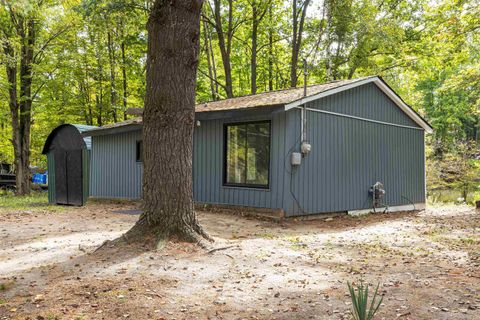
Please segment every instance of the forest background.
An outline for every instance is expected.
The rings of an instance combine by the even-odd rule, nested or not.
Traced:
[[[205,0],[201,24],[201,49],[197,85],[197,103],[303,85],[303,60],[308,64],[308,84],[373,75],[382,76],[402,98],[426,119],[434,127],[434,133],[427,136],[427,182],[430,201],[480,200],[480,34],[480,2],[476,0],[239,0]],[[41,151],[46,138],[53,128],[63,123],[78,123],[98,126],[125,120],[127,108],[143,107],[147,40],[146,26],[151,0],[2,0],[0,4],[0,152],[0,163],[14,163],[13,132],[21,130],[30,137],[29,164],[45,168],[46,160]],[[31,131],[14,126],[23,122],[30,122]],[[18,108],[12,111],[13,101]]]

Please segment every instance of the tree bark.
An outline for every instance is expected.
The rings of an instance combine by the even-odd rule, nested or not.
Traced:
[[[13,11],[10,11],[11,19],[14,24],[13,29],[18,37],[20,42],[20,60],[19,67],[15,49],[11,42],[7,39],[3,44],[4,53],[8,60],[5,64],[8,84],[9,100],[9,106],[12,119],[12,142],[14,149],[14,160],[16,179],[16,195],[23,195],[29,194],[31,185],[30,178],[30,137],[31,123],[32,93],[31,89],[32,83],[32,68],[34,61],[34,47],[36,38],[35,21],[33,17],[29,16],[16,15]],[[19,75],[19,81],[18,83],[17,72]]]
[[[194,210],[192,174],[193,130],[194,130],[196,74],[198,64],[200,27],[200,13],[203,0],[180,0],[174,1],[156,0],[151,11],[147,27],[148,31],[148,44],[146,77],[147,81],[143,124],[144,168],[143,185],[144,210],[135,226],[124,235],[127,240],[137,240],[154,239],[161,242],[171,237],[178,237],[179,239],[203,244],[205,239],[210,239],[199,224]]]

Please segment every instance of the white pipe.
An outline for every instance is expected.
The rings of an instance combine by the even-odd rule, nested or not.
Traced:
[[[305,141],[306,141],[306,124],[307,118],[306,105],[303,105],[302,109],[301,107],[301,143]]]
[[[369,122],[375,123],[392,126],[404,128],[420,130],[425,130],[422,128],[410,126],[391,123],[382,121],[364,118],[349,115],[328,111],[309,108],[305,108],[308,111],[317,112],[331,115],[336,116],[354,119]],[[303,109],[301,110],[305,109],[301,107],[294,107],[299,109]]]
[[[300,111],[301,118],[300,139],[300,144],[303,140],[304,120],[304,108],[299,107]]]

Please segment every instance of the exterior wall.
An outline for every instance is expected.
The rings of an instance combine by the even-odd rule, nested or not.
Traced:
[[[284,209],[288,216],[367,209],[372,207],[368,190],[377,180],[384,184],[386,191],[385,203],[391,207],[425,202],[424,131],[398,108],[374,83],[308,103],[308,108],[346,114],[352,116],[401,125],[395,126],[311,111],[307,111],[307,139],[312,145],[312,152],[302,159],[302,164],[294,169],[289,164],[292,151],[300,151],[300,109],[260,116],[210,120],[202,120],[200,126],[194,129],[193,190],[196,202],[278,209]],[[224,123],[271,120],[270,189],[260,189],[223,186]],[[142,164],[135,161],[136,141],[141,139],[141,130],[117,134],[92,137],[90,195],[94,197],[141,199],[142,177]]]
[[[285,175],[285,194],[293,195],[285,198],[285,210],[288,215],[302,215],[316,213],[346,211],[372,208],[372,205],[368,190],[377,181],[383,182],[386,192],[384,203],[390,206],[406,205],[412,203],[425,203],[424,131],[420,129],[400,127],[311,111],[307,111],[307,140],[312,146],[312,152],[302,159],[302,164]],[[306,107],[351,115],[359,117],[414,127],[419,127],[409,118],[379,90],[373,85],[358,88],[312,102]],[[287,150],[293,146],[295,151],[300,151],[301,110],[295,109],[287,114]],[[291,153],[287,153],[284,157],[289,158]]]
[[[90,186],[90,196],[97,198],[114,198],[137,199],[141,198],[142,180],[142,164],[136,161],[136,141],[141,139],[141,131],[132,131],[113,135],[93,136],[91,155]]]
[[[283,156],[285,152],[284,136],[285,120],[285,113],[281,112],[270,116],[243,118],[211,120],[201,121],[200,127],[195,127],[194,142],[193,181],[195,201],[200,203],[223,204],[266,208],[279,209],[283,208],[283,183],[285,163]],[[265,189],[223,186],[224,124],[230,123],[261,120],[271,120],[270,170],[269,189]]]
[[[362,86],[356,87],[309,103],[308,107],[323,110],[350,115],[363,118],[421,128],[409,117],[385,94],[373,83],[369,83]]]

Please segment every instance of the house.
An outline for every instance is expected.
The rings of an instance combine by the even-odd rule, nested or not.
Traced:
[[[47,155],[48,180],[48,195],[49,203],[72,205],[84,205],[88,197],[90,152],[91,146],[91,137],[82,137],[82,132],[96,128],[93,126],[74,124],[62,124],[54,129],[48,136],[41,153]]]
[[[287,216],[297,216],[321,213],[369,210],[375,205],[387,205],[390,211],[421,209],[425,207],[425,133],[433,132],[431,126],[410,107],[378,76],[338,81],[308,87],[274,91],[196,105],[196,125],[194,134],[193,169],[194,198],[197,203],[263,208],[281,211]],[[84,132],[85,136],[92,136],[90,197],[139,199],[142,195],[142,118],[137,118]],[[373,199],[371,192],[385,190],[384,196]],[[378,182],[379,189],[372,187]],[[382,192],[373,192],[381,196]]]

